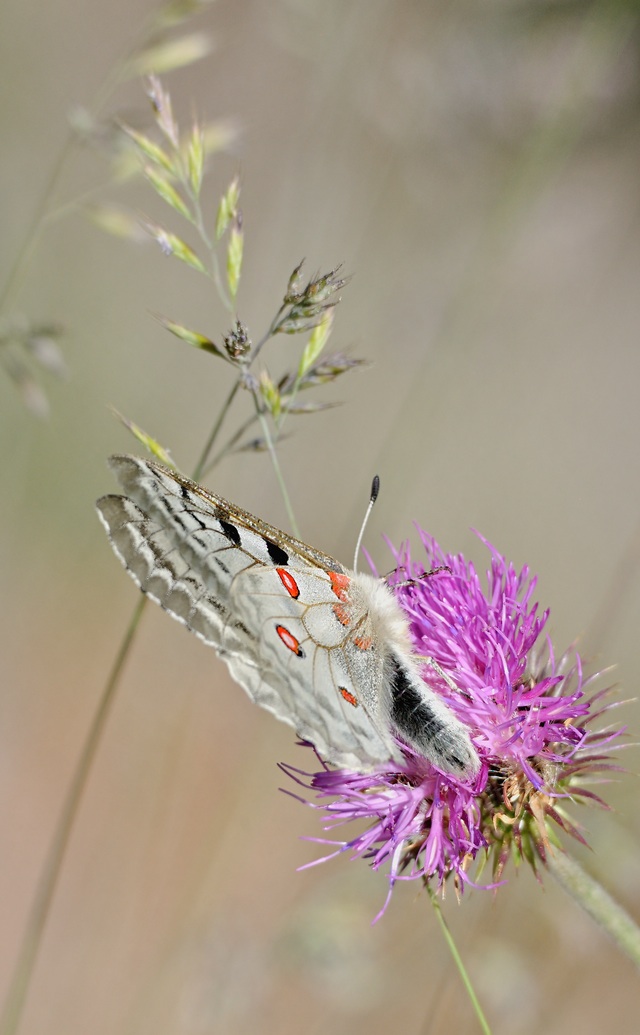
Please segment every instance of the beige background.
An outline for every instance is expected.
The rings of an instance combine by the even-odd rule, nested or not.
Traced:
[[[340,306],[333,342],[374,364],[319,394],[345,406],[301,420],[280,457],[303,536],[349,564],[372,473],[380,473],[383,492],[366,539],[381,568],[390,566],[380,533],[401,541],[417,519],[449,549],[487,560],[469,528],[478,528],[516,563],[536,570],[558,650],[578,635],[599,667],[614,663],[626,697],[635,697],[638,635],[640,290],[638,25],[624,5],[463,2],[226,2],[215,4],[192,26],[210,31],[217,47],[209,59],[166,78],[178,115],[233,116],[243,130],[234,154],[214,162],[207,185],[210,213],[234,171],[242,176],[247,258],[238,309],[256,340],[267,326],[292,267],[305,255],[309,273],[341,261],[355,274]],[[289,731],[251,705],[213,655],[155,608],[145,618],[85,795],[47,930],[21,1031],[26,1035],[264,1033],[476,1032],[477,1027],[424,895],[416,887],[399,887],[384,921],[369,927],[386,891],[385,877],[345,858],[300,874],[295,868],[320,853],[298,836],[321,834],[316,816],[282,794],[277,761],[308,762]],[[157,310],[220,338],[228,320],[203,279],[147,247],[116,241],[73,213],[48,227],[15,302],[19,310],[64,322],[69,381],[47,384],[52,416],[45,424],[27,415],[7,378],[0,380],[2,712],[0,727],[0,966],[6,984],[53,826],[108,670],[137,597],[104,542],[93,508],[94,497],[112,488],[104,457],[133,443],[107,410],[111,403],[167,443],[185,470],[192,466],[228,388],[226,367],[172,339],[148,317]],[[495,1033],[636,1031],[634,970],[549,879],[541,889],[529,872],[510,869],[508,887],[447,902],[447,915]],[[0,18],[2,279],[7,275],[64,139],[66,112],[91,98],[152,6],[142,0],[104,4],[5,0]],[[639,893],[637,778],[632,774],[604,789],[614,813],[578,810],[594,851],[575,853],[637,917]],[[267,458],[250,456],[223,463],[210,487],[279,525],[287,521]],[[99,153],[80,147],[68,158],[56,197],[64,203],[103,182],[109,170]],[[106,194],[159,217],[165,213],[143,185]],[[274,373],[300,354],[298,341],[286,338],[264,353]],[[119,92],[110,110],[146,111],[136,82]],[[616,712],[636,740],[638,704]]]

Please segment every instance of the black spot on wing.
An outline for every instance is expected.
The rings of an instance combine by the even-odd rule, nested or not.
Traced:
[[[263,537],[263,540],[270,558],[273,563],[278,566],[283,567],[287,566],[289,562],[289,556],[287,552],[277,544],[270,540]]]
[[[220,519],[220,527],[225,537],[237,547],[239,547],[241,543],[241,539],[240,534],[236,526],[231,523],[224,520],[225,519]]]

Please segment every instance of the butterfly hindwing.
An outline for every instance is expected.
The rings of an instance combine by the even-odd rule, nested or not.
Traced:
[[[373,650],[365,656],[352,645],[349,629],[345,629],[334,612],[336,601],[329,576],[322,569],[311,569],[295,559],[288,568],[288,574],[300,593],[292,600],[283,595],[280,580],[283,570],[255,569],[237,582],[236,591],[242,594],[242,614],[250,627],[258,630],[262,653],[263,687],[255,677],[252,695],[261,705],[263,695],[275,689],[280,705],[269,709],[282,716],[282,708],[302,738],[312,741],[323,757],[352,768],[360,768],[393,758],[400,759],[399,752],[375,706],[381,698],[383,668],[380,656]],[[228,661],[235,678],[244,658]]]

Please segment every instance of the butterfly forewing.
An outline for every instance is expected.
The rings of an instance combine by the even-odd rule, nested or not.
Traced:
[[[128,456],[115,456],[109,461],[127,496],[107,496],[98,501],[98,508],[117,555],[140,587],[187,627],[217,649],[238,681],[255,701],[292,726],[330,762],[359,769],[402,757],[377,706],[382,699],[383,660],[372,644],[354,646],[354,630],[342,604],[349,575],[337,561],[274,528],[155,462]]]

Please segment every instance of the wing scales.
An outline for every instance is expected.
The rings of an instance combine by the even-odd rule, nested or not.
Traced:
[[[326,571],[346,573],[337,561],[270,526],[157,463],[128,456],[115,456],[110,462],[127,496],[107,496],[98,501],[98,508],[117,556],[144,591],[222,655],[233,675],[253,700],[296,729],[300,736],[312,742],[322,756],[339,765],[360,769],[401,756],[389,731],[369,703],[380,699],[383,664],[376,651],[354,651],[348,630],[339,625],[332,612],[336,600]],[[276,571],[271,544],[276,544],[289,560],[288,568],[303,586],[298,601],[284,591]],[[301,657],[283,647],[276,628],[280,621],[300,643]],[[324,626],[332,632],[327,644],[318,644],[317,638]],[[312,614],[312,636],[304,616]],[[360,704],[348,703],[349,694]]]
[[[255,663],[256,649],[256,637],[225,607],[212,579],[205,581],[197,565],[193,566],[187,562],[186,553],[171,535],[171,530],[151,521],[133,502],[125,497],[107,496],[98,501],[98,510],[118,557],[142,590],[206,643],[221,652],[244,651]]]
[[[160,489],[171,496],[181,493],[193,508],[208,513],[226,514],[243,527],[253,532],[261,539],[266,538],[279,545],[287,552],[291,551],[309,563],[329,571],[344,572],[344,568],[337,560],[259,519],[219,496],[215,495],[178,472],[170,470],[152,460],[146,460],[125,454],[116,454],[110,458],[110,465],[118,481],[126,493],[145,510],[145,500],[155,506]]]

